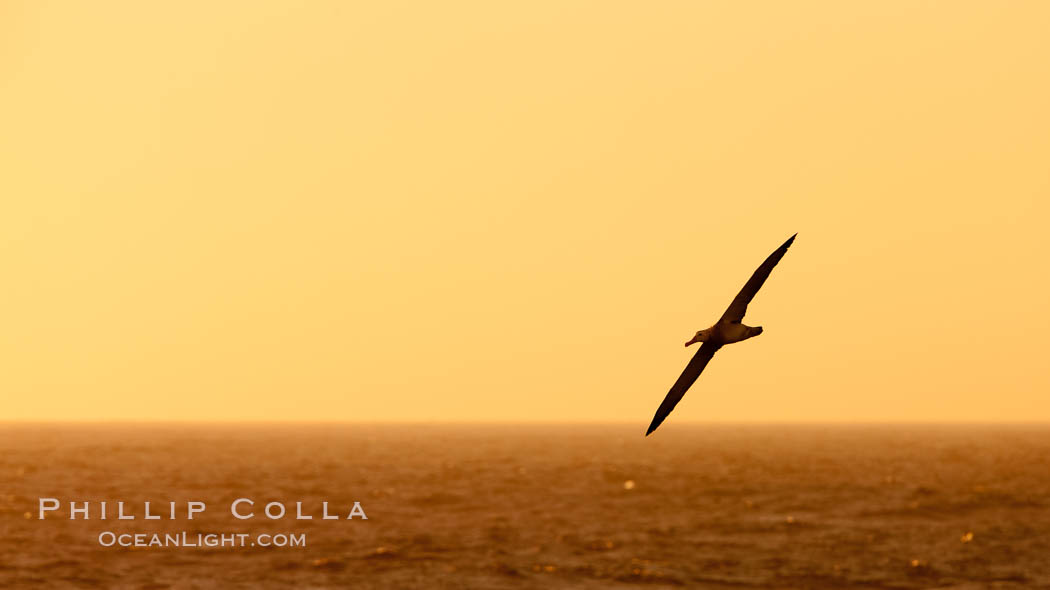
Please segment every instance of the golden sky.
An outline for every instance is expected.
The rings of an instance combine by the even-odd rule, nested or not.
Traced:
[[[1050,2],[440,2],[0,2],[0,394],[4,419],[377,420],[617,420],[645,425],[694,350],[681,343],[715,321],[761,260],[795,231],[799,237],[750,307],[745,323],[765,326],[764,335],[720,351],[670,420],[1050,420],[1050,370],[1045,339],[1050,330]]]

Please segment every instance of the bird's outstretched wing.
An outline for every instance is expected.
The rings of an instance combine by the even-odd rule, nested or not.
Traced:
[[[646,437],[659,427],[699,376],[721,345],[710,342],[704,342],[665,397],[658,409],[646,433]]]
[[[732,323],[737,323],[741,322],[746,312],[748,305],[767,279],[773,269],[783,257],[797,235],[796,233],[776,250],[761,264],[734,299],[723,315],[721,321]]]

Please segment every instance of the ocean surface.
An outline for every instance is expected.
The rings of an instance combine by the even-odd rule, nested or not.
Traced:
[[[66,425],[0,424],[0,588],[314,588],[1050,588],[1050,426],[810,425],[702,425],[671,422],[646,439],[643,425]],[[203,534],[305,535],[305,547],[104,547],[99,540],[105,534]],[[251,498],[254,518],[235,519],[228,508],[236,498]],[[68,501],[89,502],[89,520],[70,520]],[[38,520],[38,498],[59,498],[63,506]],[[273,521],[262,513],[270,501],[282,502],[289,513]],[[116,520],[111,510],[121,500],[136,520]],[[188,521],[186,502],[204,501],[207,510]],[[163,519],[143,520],[144,501],[151,501]],[[369,518],[345,519],[356,501]],[[99,501],[107,501],[111,518],[99,519]],[[338,519],[321,519],[324,500]],[[296,520],[296,501],[313,520]],[[176,520],[168,518],[171,501],[176,502]]]

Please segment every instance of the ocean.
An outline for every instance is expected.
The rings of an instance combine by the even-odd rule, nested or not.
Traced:
[[[643,425],[399,424],[0,424],[0,588],[120,588],[153,589],[269,588],[1019,588],[1050,587],[1050,425],[758,425],[694,424],[671,421],[646,439]],[[256,546],[207,546],[200,543],[208,534],[237,536]],[[263,539],[302,539],[303,546],[261,547]],[[179,546],[135,546],[139,540],[176,538]],[[89,519],[70,519],[69,501],[87,507]],[[58,500],[58,508],[39,517],[41,498]],[[136,519],[115,518],[117,501]],[[148,500],[160,519],[145,519],[143,507]],[[190,502],[207,506],[189,520]],[[355,504],[368,518],[346,518]],[[108,519],[99,518],[102,501],[107,502]]]

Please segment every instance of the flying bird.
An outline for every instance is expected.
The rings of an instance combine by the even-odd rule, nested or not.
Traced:
[[[795,238],[796,233],[770,255],[758,268],[737,295],[719,320],[711,327],[697,332],[692,339],[685,343],[686,347],[699,342],[701,346],[663,400],[646,432],[646,437],[657,429],[672,411],[701,373],[718,350],[724,345],[739,342],[763,333],[762,326],[752,327],[741,324],[748,305],[762,286],[774,268],[783,257]]]

